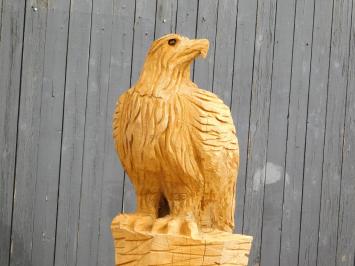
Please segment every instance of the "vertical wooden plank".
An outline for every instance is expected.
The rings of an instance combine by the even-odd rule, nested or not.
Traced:
[[[62,154],[58,211],[56,242],[55,265],[76,265],[77,258],[78,232],[78,226],[80,214],[79,210],[81,197],[82,167],[83,153],[86,104],[89,55],[91,23],[92,4],[91,0],[71,0],[68,47],[67,58],[66,86],[63,128]]]
[[[294,25],[295,5],[295,0],[277,1],[277,9],[275,31],[274,56],[273,65],[272,83],[270,109],[268,141],[267,142],[267,157],[265,183],[262,226],[261,261],[260,265],[279,265],[279,259],[281,231],[284,181],[286,176],[285,167],[286,148],[288,132],[287,132],[290,86],[292,62],[292,56]]]
[[[130,85],[131,62],[132,50],[134,14],[134,1],[128,0],[123,0],[118,2],[113,1],[113,20],[111,38],[111,52],[109,76],[108,84],[109,88],[107,100],[105,130],[105,147],[104,162],[102,201],[102,205],[100,213],[100,229],[99,242],[98,265],[114,265],[114,252],[110,226],[113,218],[117,213],[121,211],[122,201],[124,172],[115,150],[112,135],[112,116],[118,96],[122,94]]]
[[[3,0],[0,0],[0,41],[1,39],[2,27],[2,23],[3,9],[4,11],[3,6]]]
[[[244,199],[246,187],[246,175],[247,167],[249,126],[250,106],[251,92],[253,71],[254,59],[254,53],[257,4],[257,0],[238,0],[238,14],[236,26],[237,28],[235,49],[234,72],[233,79],[232,102],[231,109],[232,115],[236,124],[240,150],[240,161],[237,185],[237,199],[235,219],[236,227],[237,232],[242,233],[243,229],[244,203]]]
[[[146,0],[136,0],[135,14],[134,35],[132,62],[131,84],[133,85],[139,77],[140,72],[144,62],[146,54],[151,44],[154,39],[155,27],[156,0],[152,1]],[[136,204],[135,199],[134,189],[130,181],[128,176],[126,175],[124,186],[124,190],[123,209],[124,212],[134,212]]]
[[[100,232],[100,219],[102,200],[104,167],[106,130],[111,131],[111,127],[106,129],[106,119],[108,99],[108,85],[110,69],[110,59],[111,43],[113,2],[110,0],[102,0],[101,2],[93,1],[92,19],[91,36],[89,58],[88,82],[85,121],[85,130],[82,180],[78,236],[77,265],[97,265],[98,261],[98,243]]]
[[[152,1],[144,0],[136,0],[136,9],[134,30],[135,30],[134,40],[133,47],[132,76],[131,81],[132,85],[138,80],[140,73],[142,67],[147,53],[152,41],[154,40],[155,26],[156,0]]]
[[[333,21],[331,43],[331,50],[328,91],[327,110],[324,149],[323,176],[322,183],[319,236],[317,265],[336,266],[336,261],[339,206],[342,164],[343,142],[346,95],[348,75],[349,51],[349,43],[351,23],[352,5],[352,0],[340,0],[334,2],[333,15]]]
[[[300,228],[301,201],[302,195],[304,155],[305,147],[307,108],[309,84],[311,53],[313,30],[314,4],[314,0],[297,0],[296,7],[292,70],[290,98],[289,108],[287,148],[285,171],[283,208],[280,259],[280,265],[298,266],[298,256]]]
[[[176,23],[176,30],[175,28],[176,33],[190,38],[194,38],[196,37],[197,17],[198,14],[199,0],[178,0],[177,12]],[[193,79],[194,67],[194,65],[192,65],[190,71],[191,78]]]
[[[41,101],[43,89],[43,79],[46,37],[47,15],[47,3],[31,0],[26,5],[26,13],[25,24],[31,26],[25,28],[24,39],[23,58],[21,84],[21,93],[18,132],[17,160],[16,169],[16,180],[15,185],[12,235],[12,250],[10,258],[10,265],[31,265],[33,246],[33,237],[37,182],[39,163],[38,157],[39,153],[40,129],[41,107]]]
[[[178,4],[177,0],[157,0],[156,20],[155,39],[157,39],[166,34],[175,32],[175,29],[177,5]]]
[[[24,23],[25,1],[5,1],[0,0],[0,5],[0,100],[0,193],[0,265],[8,265],[9,261],[13,198],[13,187],[15,175],[15,169],[17,133],[17,128],[20,88],[21,70],[23,39]],[[12,236],[17,239],[17,234]]]
[[[307,122],[307,128],[304,173],[303,195],[302,200],[301,234],[300,238],[299,265],[316,265],[317,261],[317,250],[320,207],[321,183],[322,178],[324,138],[326,110],[328,76],[329,72],[330,48],[332,21],[332,14],[333,0],[326,0],[324,1],[315,1],[314,28],[312,51],[311,71],[309,95]]]
[[[213,71],[212,82],[207,78],[205,73],[201,73],[202,77],[199,78],[212,83],[207,88],[211,88],[213,92],[219,96],[223,100],[225,104],[231,107],[232,99],[234,63],[235,55],[236,29],[237,25],[236,24],[238,12],[237,8],[238,4],[238,0],[222,0],[217,3],[216,27],[216,31],[211,33],[215,33],[215,42],[211,56],[213,56]],[[211,25],[212,30],[214,29]]]
[[[213,77],[214,57],[215,49],[216,29],[217,21],[218,5],[218,1],[212,0],[207,0],[203,1],[199,1],[198,14],[197,29],[196,38],[204,38],[209,40],[209,49],[207,57],[203,60],[199,60],[199,59],[195,61],[193,78],[195,83],[201,88],[207,90],[212,91],[213,83]]]
[[[225,104],[230,106],[231,100],[231,95],[233,78],[234,51],[236,26],[237,8],[237,0],[220,0],[218,6],[217,27],[214,60],[213,91],[216,94],[223,100]]]
[[[244,233],[254,236],[252,249],[249,260],[251,265],[260,265],[260,259],[261,235],[264,190],[266,167],[266,159],[268,132],[271,81],[272,73],[274,34],[274,30],[276,7],[276,0],[263,1],[258,1],[257,16],[257,22],[255,46],[254,64],[252,88],[252,93],[250,121],[250,134],[248,146],[250,152],[247,169],[248,175],[247,181],[244,214]]]
[[[340,205],[338,219],[337,251],[336,258],[336,265],[341,266],[352,266],[355,262],[355,221],[355,178],[354,180],[355,166],[354,162],[355,154],[355,72],[355,6],[353,1],[352,6],[352,15],[349,48],[349,67],[348,71],[346,109],[344,128],[343,155],[340,196]]]
[[[196,26],[198,10],[198,0],[178,0],[177,14],[176,23],[176,33],[177,33],[190,38],[195,38],[196,36]]]
[[[68,0],[59,2],[52,0],[48,2],[48,10],[45,37],[44,58],[41,64],[43,64],[43,76],[41,82],[41,91],[39,137],[37,140],[38,149],[37,160],[37,173],[35,190],[34,213],[32,245],[32,265],[49,265],[53,263],[55,240],[57,209],[58,185],[62,128],[62,121],[65,79],[66,65],[66,57],[67,43],[69,4]],[[39,3],[32,5],[35,9]],[[36,90],[40,88],[33,88]]]

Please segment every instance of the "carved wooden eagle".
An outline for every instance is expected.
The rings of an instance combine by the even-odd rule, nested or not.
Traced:
[[[153,42],[148,53],[139,79],[135,85],[118,98],[113,120],[113,135],[119,157],[134,186],[137,199],[137,209],[135,213],[121,216],[120,223],[137,230],[151,230],[155,232],[191,235],[203,231],[214,229],[225,231],[233,231],[234,221],[236,179],[239,163],[239,150],[235,127],[228,107],[213,93],[200,89],[190,78],[190,66],[194,59],[200,55],[205,58],[209,45],[208,40],[203,39],[191,40],[176,34],[169,34]]]

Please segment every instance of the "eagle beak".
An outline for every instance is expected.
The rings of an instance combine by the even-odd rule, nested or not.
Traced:
[[[206,58],[208,52],[209,46],[209,41],[206,39],[197,39],[195,40],[191,40],[191,47],[195,50],[199,52],[198,55],[200,55],[204,58]]]

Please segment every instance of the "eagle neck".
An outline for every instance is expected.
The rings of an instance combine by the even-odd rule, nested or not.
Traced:
[[[173,68],[163,67],[159,64],[155,65],[149,65],[145,64],[142,72],[137,82],[134,87],[134,90],[143,96],[151,96],[161,98],[169,98],[176,93],[183,84],[188,84],[192,83],[190,76],[190,66],[191,62],[187,62]]]

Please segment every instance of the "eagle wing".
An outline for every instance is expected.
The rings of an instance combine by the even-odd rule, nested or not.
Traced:
[[[129,148],[123,140],[125,139],[123,135],[127,126],[128,120],[128,116],[129,112],[128,112],[130,96],[132,92],[131,88],[124,93],[120,96],[116,104],[115,110],[113,116],[113,137],[116,150],[124,167],[127,172],[127,162],[126,153]]]
[[[191,117],[190,123],[193,128],[197,130],[199,139],[207,150],[208,149],[217,151],[223,149],[239,151],[238,143],[236,135],[236,131],[230,111],[229,107],[224,104],[222,100],[217,97],[214,93],[196,88],[190,93],[185,95],[189,103],[190,114],[194,114]]]
[[[185,95],[188,104],[184,105],[189,109],[189,119],[191,140],[198,154],[200,168],[205,181],[203,204],[205,206],[211,206],[204,208],[202,216],[212,217],[212,224],[223,230],[231,231],[234,226],[234,218],[236,185],[236,176],[239,166],[239,149],[236,131],[230,111],[229,107],[213,93],[195,88]]]

